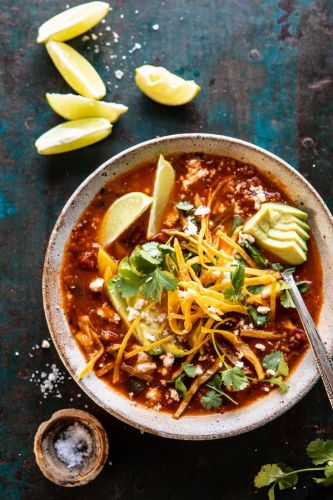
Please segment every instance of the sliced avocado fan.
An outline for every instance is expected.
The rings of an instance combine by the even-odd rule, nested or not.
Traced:
[[[297,208],[286,204],[278,203],[264,203],[256,214],[245,223],[244,232],[255,237],[257,245],[278,257],[280,261],[288,264],[297,265],[301,264],[307,260],[307,243],[310,227],[306,222],[308,214]]]

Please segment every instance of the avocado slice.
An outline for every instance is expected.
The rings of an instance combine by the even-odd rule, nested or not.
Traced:
[[[299,265],[306,261],[307,257],[306,252],[299,246],[297,242],[293,241],[282,241],[273,239],[266,237],[266,239],[261,243],[261,247],[267,250],[278,258],[280,262],[285,262],[289,264],[295,265]]]
[[[280,218],[282,214],[291,215],[292,215],[296,217],[301,220],[306,221],[308,218],[308,214],[305,212],[295,207],[286,204],[280,203],[268,202],[261,205],[267,208],[271,211],[277,211],[279,215]]]
[[[270,203],[263,203],[259,211],[244,225],[244,232],[254,236],[258,245],[278,257],[283,262],[296,265],[300,264],[306,261],[307,244],[306,242],[309,238],[309,232],[310,228],[306,222],[309,215],[295,207],[280,203]]]
[[[136,336],[141,345],[145,346],[160,339],[161,337],[160,329],[161,325],[158,320],[158,316],[161,312],[156,304],[156,309],[149,311],[149,323],[143,318],[140,322],[136,330]],[[108,296],[113,306],[128,327],[130,326],[130,322],[128,320],[128,310],[129,302],[119,294],[114,282],[110,280],[107,285]],[[159,355],[165,352],[171,352],[176,357],[183,357],[185,353],[176,342],[169,342],[158,347],[151,349],[148,353],[152,355]],[[134,304],[141,297],[136,297],[130,301]]]
[[[283,241],[293,241],[297,242],[300,247],[305,251],[307,251],[307,245],[305,241],[299,236],[299,234],[294,231],[283,231],[276,229],[270,229],[267,234],[267,237],[273,239]]]
[[[296,220],[295,222],[289,223],[279,223],[274,226],[275,231],[276,230],[287,231],[294,231],[305,241],[307,241],[310,237],[308,232],[310,228],[309,229],[305,229],[300,226]]]

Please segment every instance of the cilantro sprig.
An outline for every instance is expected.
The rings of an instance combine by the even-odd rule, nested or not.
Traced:
[[[230,390],[239,391],[243,390],[248,387],[249,380],[244,371],[237,367],[233,367],[217,373],[205,384],[209,390],[201,397],[200,402],[203,407],[209,409],[217,409],[223,404],[223,398],[226,398],[234,404],[238,406],[238,402],[234,399],[222,389],[222,385]]]
[[[296,307],[293,300],[289,290],[291,288],[289,284],[282,280],[279,281],[279,283],[281,292],[280,301],[281,305],[286,308],[294,308]],[[305,294],[310,288],[310,284],[306,281],[298,281],[300,282],[296,282],[298,289],[301,294]]]
[[[333,440],[316,439],[308,444],[307,449],[307,455],[315,465],[323,465],[320,467],[311,467],[294,470],[294,469],[284,464],[269,464],[263,465],[253,481],[256,488],[269,487],[268,496],[268,500],[275,500],[275,489],[277,485],[280,490],[288,489],[297,485],[298,481],[298,474],[308,472],[324,472],[324,476],[320,477],[313,477],[313,481],[324,486],[331,486],[333,483]]]
[[[160,303],[163,290],[174,291],[177,287],[177,281],[174,275],[166,269],[165,262],[166,255],[172,253],[173,249],[168,245],[155,242],[149,242],[135,248],[129,258],[125,257],[120,263],[118,273],[112,280],[120,294],[125,298],[135,297],[139,292],[146,298]]]
[[[283,353],[279,351],[274,351],[264,357],[262,361],[263,368],[268,372],[268,378],[264,379],[263,382],[268,382],[278,386],[282,392],[287,392],[288,388],[286,384],[282,378],[288,376],[289,372],[289,368]]]
[[[244,285],[245,277],[245,266],[243,262],[239,262],[234,269],[230,274],[232,287],[226,288],[223,293],[227,299],[233,302],[237,301],[239,302],[243,300],[243,295],[241,291]]]

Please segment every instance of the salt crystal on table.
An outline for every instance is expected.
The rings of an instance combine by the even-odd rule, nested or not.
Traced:
[[[67,429],[60,433],[58,439],[55,440],[54,447],[59,458],[63,462],[70,468],[80,465],[87,458],[92,454],[93,449],[92,438],[89,430],[78,422],[73,423],[75,424],[70,425]]]

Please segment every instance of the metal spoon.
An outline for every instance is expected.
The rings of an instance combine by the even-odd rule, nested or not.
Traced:
[[[317,365],[317,367],[322,379],[331,405],[333,410],[333,366],[332,361],[319,335],[315,325],[299,291],[292,274],[288,269],[282,273],[284,280],[290,287],[289,291],[298,312],[314,354]]]

